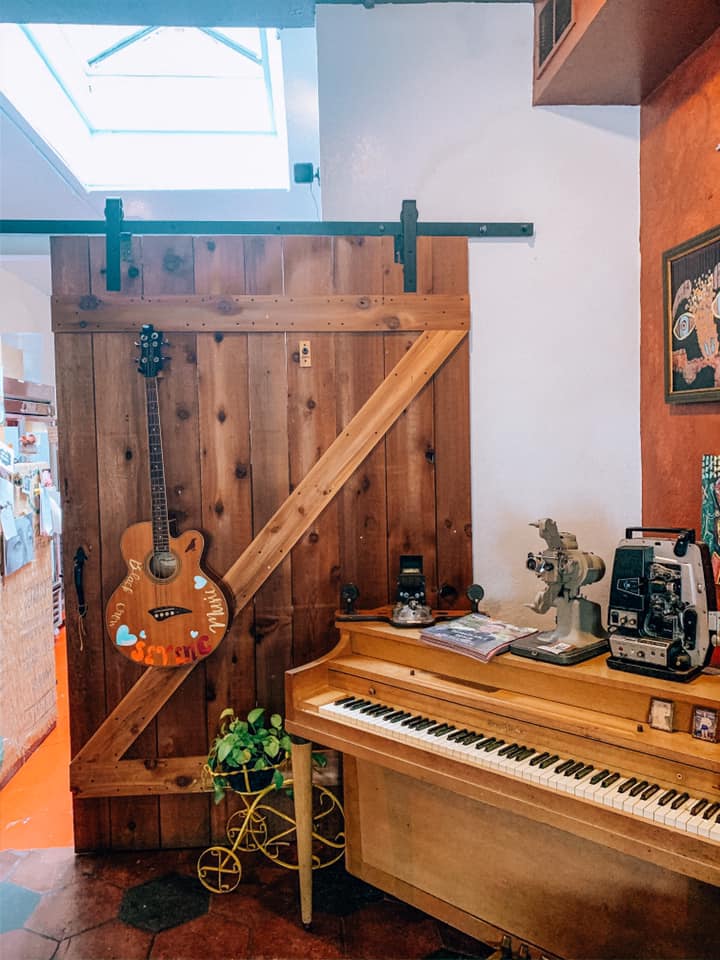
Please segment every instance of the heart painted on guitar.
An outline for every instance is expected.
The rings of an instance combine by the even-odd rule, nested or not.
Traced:
[[[118,627],[116,635],[116,644],[119,646],[131,646],[135,644],[137,640],[137,636],[131,633],[127,625],[123,624]]]
[[[193,639],[197,637],[199,633],[197,630],[191,630],[190,633],[191,638],[193,638]]]
[[[146,635],[147,637],[145,630],[141,630],[139,633],[140,638],[145,639],[146,639]]]
[[[207,584],[207,580],[203,577],[195,574],[194,579],[194,586],[196,590],[201,590]]]

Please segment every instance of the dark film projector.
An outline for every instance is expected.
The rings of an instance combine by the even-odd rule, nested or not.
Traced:
[[[356,610],[355,603],[361,593],[355,584],[349,583],[344,585],[341,590],[341,609],[336,616],[337,622],[380,621],[387,622],[396,627],[405,628],[415,628],[428,626],[440,621],[457,618],[468,613],[468,609],[456,610],[432,610],[426,602],[426,583],[423,571],[423,558],[419,555],[401,555],[395,603],[372,609]],[[477,612],[478,606],[484,595],[484,589],[479,584],[472,584],[466,591],[472,610]]]
[[[685,682],[698,675],[710,658],[712,644],[718,642],[718,616],[708,548],[705,543],[695,543],[695,530],[633,527],[627,529],[615,552],[609,603],[609,624],[611,654],[607,662],[609,667],[659,678]]]

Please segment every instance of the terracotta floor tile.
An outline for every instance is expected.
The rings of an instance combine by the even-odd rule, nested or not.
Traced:
[[[348,957],[366,960],[419,960],[438,950],[443,946],[437,925],[434,920],[411,907],[399,902],[387,900],[382,902],[369,904],[358,911],[344,918],[346,951]]]
[[[249,931],[247,927],[226,918],[206,915],[183,925],[156,934],[149,957],[153,960],[243,960],[248,957]]]
[[[341,922],[338,918],[315,918],[311,932],[305,931],[299,921],[295,924],[282,917],[276,917],[272,922],[256,926],[251,930],[248,957],[254,960],[337,960],[345,956],[342,937]],[[327,929],[330,925],[334,930]]]
[[[18,929],[0,935],[0,956],[5,960],[50,960],[58,946],[56,940],[47,938],[23,929]]]
[[[74,936],[86,930],[100,925],[117,916],[122,893],[118,888],[106,883],[84,880],[45,895],[25,924],[26,928],[59,940]]]
[[[118,852],[87,858],[94,862],[95,875],[98,879],[115,885],[125,889],[165,875],[173,872],[189,876],[196,876],[196,863],[200,850],[179,850],[130,852]]]
[[[0,850],[0,881],[10,878],[20,862],[27,856],[27,852],[8,850]]]
[[[76,857],[72,848],[51,848],[29,851],[18,865],[13,874],[13,882],[35,891],[43,893],[69,884],[80,878],[93,875],[93,866],[85,858]]]
[[[116,920],[114,920],[63,941],[54,960],[145,960],[152,940],[152,935],[128,926]]]

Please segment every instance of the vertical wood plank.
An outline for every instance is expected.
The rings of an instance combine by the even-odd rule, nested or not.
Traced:
[[[62,559],[65,588],[65,613],[68,666],[71,752],[75,755],[101,723],[106,714],[104,675],[105,645],[103,620],[101,550],[93,369],[93,339],[89,335],[55,335],[58,428],[59,488],[62,497],[64,516]],[[51,239],[52,293],[59,295],[90,293],[88,238],[55,238]],[[74,840],[77,852],[110,848],[110,822],[108,800],[73,800]],[[80,546],[89,557],[84,567],[83,583],[87,608],[87,615],[81,620],[73,584],[73,558]]]
[[[129,524],[150,518],[149,475],[144,383],[135,366],[136,351],[133,334],[99,334],[94,337],[94,367],[101,533],[103,548],[103,610],[110,596],[127,573],[120,551],[120,537]],[[110,801],[113,848],[132,849],[154,848],[159,845],[158,822],[158,802],[156,798],[115,798]],[[142,673],[142,669],[113,649],[106,635],[106,682],[108,711],[113,709]],[[156,726],[152,722],[128,751],[130,757],[152,757],[156,755]]]
[[[368,608],[387,603],[387,505],[385,481],[385,442],[376,447],[345,485],[337,496],[341,566],[341,583],[353,582],[361,592],[358,606]],[[343,428],[384,378],[383,335],[349,333],[336,337],[336,384],[338,432]],[[337,294],[352,293],[379,294],[383,292],[383,238],[339,237],[334,240],[334,289]]]
[[[168,512],[178,532],[199,528],[201,524],[201,495],[196,338],[194,334],[173,334],[166,352],[171,358],[169,369],[159,383],[159,400],[166,479]],[[163,757],[204,754],[207,750],[206,685],[206,664],[200,663],[157,715],[158,754]],[[194,292],[194,256],[193,237],[145,237],[143,241],[143,295],[190,294]],[[201,846],[210,841],[210,801],[206,795],[161,797],[159,806],[160,842],[162,847]]]
[[[204,563],[213,574],[227,570],[252,538],[252,514],[248,385],[248,336],[217,334],[198,334],[198,393],[202,515],[202,530],[206,537],[207,551]],[[208,737],[210,743],[218,731],[219,714],[228,706],[243,714],[255,705],[255,647],[252,633],[253,617],[252,605],[248,605],[234,618],[227,636],[205,663]],[[195,238],[195,292],[199,294],[244,293],[244,243],[241,237]],[[210,817],[212,842],[226,841],[225,826],[231,811],[227,801],[217,805],[211,804]]]
[[[337,432],[335,389],[335,334],[304,334],[300,331],[288,346],[288,421],[291,486],[298,483],[335,439]],[[295,666],[309,662],[328,650],[332,642],[334,615],[338,602],[340,567],[338,530],[338,505],[335,499],[293,550],[293,662]],[[283,241],[283,255],[286,295],[333,292],[333,246],[331,238],[286,237]],[[297,353],[299,339],[310,340],[312,366],[301,367]]]
[[[400,555],[422,555],[428,603],[433,607],[437,601],[437,583],[435,513],[433,386],[432,380],[410,404],[386,435],[388,527],[388,594],[391,599],[396,597]],[[384,335],[386,376],[417,338],[417,334],[396,333]],[[432,276],[429,238],[419,237],[418,242],[418,292],[429,292]],[[398,276],[385,260],[385,293],[400,291],[387,289],[390,284],[397,284]],[[392,248],[387,243],[383,250],[385,258],[392,253]]]
[[[289,493],[287,398],[287,346],[284,334],[258,334],[248,338],[249,414],[251,431],[253,535],[260,531]],[[292,665],[292,560],[289,555],[257,593],[254,599],[254,634],[256,645],[256,702],[270,711],[284,713],[284,674]],[[283,293],[282,239],[258,237],[244,240],[246,293],[267,294]]]
[[[472,581],[472,552],[470,452],[469,337],[465,339],[434,377],[436,507],[438,606],[466,606],[465,591]],[[466,238],[434,238],[432,242],[432,292],[438,294],[468,294],[468,244]]]

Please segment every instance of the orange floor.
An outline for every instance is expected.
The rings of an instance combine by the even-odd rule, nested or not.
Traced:
[[[55,639],[58,719],[56,727],[5,786],[0,791],[0,850],[25,850],[54,847],[66,847],[73,845],[72,798],[69,789],[69,765],[70,755],[68,709],[67,665],[64,629]]]

